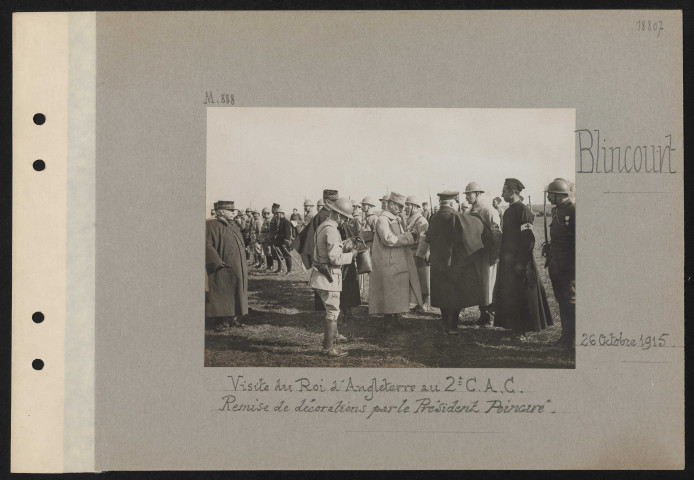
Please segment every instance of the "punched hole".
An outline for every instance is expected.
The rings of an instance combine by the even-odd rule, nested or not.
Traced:
[[[33,120],[36,125],[42,125],[45,123],[46,119],[45,115],[41,113],[38,113],[33,116]]]
[[[32,367],[36,370],[42,370],[44,366],[44,362],[40,359],[34,359],[32,363]]]
[[[33,166],[34,170],[39,171],[43,171],[45,168],[45,163],[44,161],[39,159],[40,160],[36,160],[33,162]]]
[[[45,317],[44,318],[44,314],[41,312],[36,312],[32,315],[32,319],[36,324],[43,322]]]

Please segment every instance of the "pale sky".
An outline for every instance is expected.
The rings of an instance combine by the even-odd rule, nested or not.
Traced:
[[[421,201],[428,201],[430,191],[433,202],[437,203],[436,193],[445,189],[463,191],[468,182],[477,181],[487,190],[487,200],[500,195],[505,177],[516,177],[527,187],[522,193],[526,202],[529,194],[534,208],[542,207],[542,192],[548,182],[559,176],[574,182],[575,109],[339,108],[234,108],[207,108],[207,177],[206,216],[216,200],[234,200],[238,208],[271,206],[274,201],[290,213],[293,207],[302,212],[305,197],[317,202],[324,188],[338,189],[340,196],[359,200],[368,195],[377,199],[388,190],[419,197]]]

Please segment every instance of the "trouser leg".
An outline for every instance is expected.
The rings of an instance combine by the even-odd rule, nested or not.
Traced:
[[[339,311],[339,298],[340,292],[333,292],[322,290],[315,290],[320,296],[326,310],[325,315],[324,329],[323,348],[325,351],[329,351],[333,349],[335,337],[337,336]]]
[[[568,342],[572,344],[575,337],[575,279],[571,278],[571,275],[565,274],[551,274],[550,277],[554,293],[560,308],[560,315],[562,327],[562,336]]]

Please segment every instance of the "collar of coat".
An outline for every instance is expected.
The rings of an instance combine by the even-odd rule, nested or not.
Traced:
[[[398,217],[388,210],[383,210],[381,214],[381,216],[384,216],[391,220],[391,221],[396,219]]]
[[[227,226],[230,226],[230,222],[224,217],[220,215],[219,215],[215,217],[217,218],[216,219],[222,223]]]
[[[455,209],[449,206],[441,206],[438,211],[437,213],[442,212],[457,212]]]

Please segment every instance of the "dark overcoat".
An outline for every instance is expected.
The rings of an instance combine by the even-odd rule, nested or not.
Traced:
[[[540,281],[539,274],[533,254],[535,239],[532,229],[532,224],[535,218],[529,207],[518,201],[507,208],[503,216],[503,229],[500,255],[494,292],[495,318],[495,326],[508,328],[520,333],[530,331],[538,331],[553,323],[548,305],[545,291]]]
[[[482,278],[484,268],[489,269],[489,264],[482,239],[484,228],[482,221],[477,217],[461,214],[451,207],[443,206],[431,217],[426,237],[430,247],[430,300],[432,306],[441,308],[458,309],[484,304],[485,290]]]
[[[209,292],[209,301],[206,305],[206,317],[213,317],[246,315],[248,311],[248,267],[246,262],[244,240],[240,228],[233,222],[229,223],[222,219],[212,219],[206,221],[206,271],[208,276]]]

